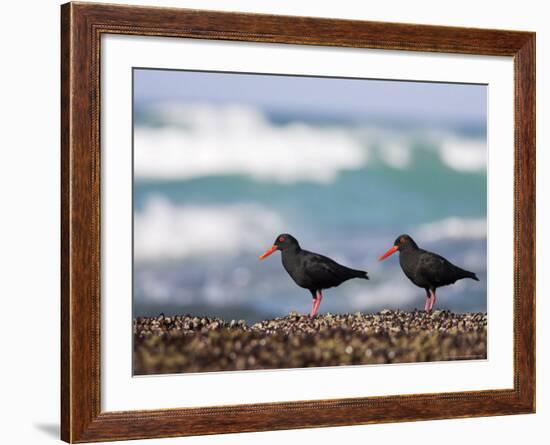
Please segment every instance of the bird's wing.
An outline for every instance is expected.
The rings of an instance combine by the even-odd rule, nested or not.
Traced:
[[[342,276],[345,267],[337,263],[333,260],[325,256],[308,252],[304,262],[305,262],[305,274],[313,281],[320,284],[323,287],[333,286],[344,280]]]
[[[447,284],[452,280],[456,267],[451,263],[440,255],[427,251],[420,254],[417,271],[417,274],[429,282],[437,286]]]

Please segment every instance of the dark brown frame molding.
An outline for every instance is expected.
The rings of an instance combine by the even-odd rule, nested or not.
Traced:
[[[69,3],[61,6],[61,203],[61,332],[61,437],[67,442],[84,442],[315,427],[528,413],[535,412],[535,33],[525,32],[282,16],[82,3]],[[515,73],[514,309],[514,389],[259,404],[218,407],[119,412],[102,412],[100,401],[100,170],[100,58],[102,33],[261,42],[506,56],[513,56]]]

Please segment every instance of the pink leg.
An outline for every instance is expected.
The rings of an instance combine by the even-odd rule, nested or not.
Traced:
[[[315,316],[316,308],[317,301],[316,298],[313,298],[312,301],[312,307],[309,316],[309,318],[313,318]]]
[[[310,318],[314,318],[317,313],[323,297],[322,294],[322,293],[319,289],[316,294],[317,296],[313,305],[312,311],[310,314]]]
[[[321,302],[323,298],[322,291],[320,290],[318,291],[317,306],[317,310],[319,309]]]
[[[430,303],[429,309],[431,312],[435,304],[436,300],[436,295],[435,288],[433,292],[432,290],[432,294],[430,302]]]
[[[426,295],[424,311],[427,312],[430,310],[430,298],[431,298],[429,290],[426,290]]]

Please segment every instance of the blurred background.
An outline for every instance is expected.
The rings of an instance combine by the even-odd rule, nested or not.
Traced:
[[[481,281],[464,280],[439,291],[437,307],[457,312],[486,311],[486,219],[487,199],[486,86],[419,82],[134,69],[134,316],[186,313],[252,321],[287,315],[289,311],[309,312],[311,296],[308,291],[297,287],[282,267],[279,252],[262,262],[257,260],[281,232],[292,233],[306,249],[326,255],[350,267],[368,270],[371,281],[353,280],[326,292],[320,311],[334,313],[423,308],[425,294],[402,274],[396,254],[380,264],[377,260],[402,232],[410,234],[421,247],[438,252],[458,265],[477,273]]]

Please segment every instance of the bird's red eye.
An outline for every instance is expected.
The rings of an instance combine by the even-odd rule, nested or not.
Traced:
[[[284,236],[280,236],[279,238],[279,242],[284,242],[285,241],[285,237]]]

